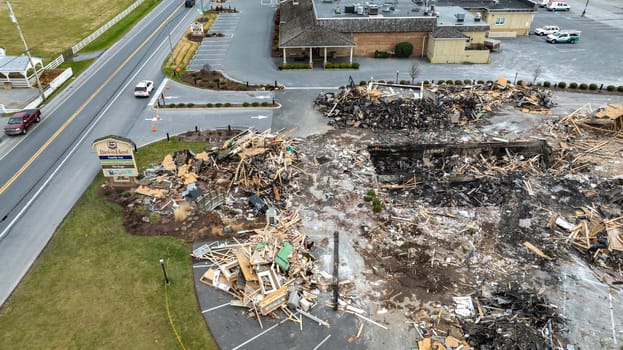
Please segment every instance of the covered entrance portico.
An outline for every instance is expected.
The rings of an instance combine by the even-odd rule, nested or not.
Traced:
[[[307,61],[311,68],[314,60],[322,60],[323,64],[323,68],[327,64],[329,59],[334,59],[338,56],[338,52],[348,52],[349,65],[353,63],[353,54],[354,46],[347,47],[331,46],[315,47],[311,46],[307,47],[282,47],[282,58],[283,56],[282,64],[294,63],[291,61]],[[340,57],[344,57],[341,54]]]

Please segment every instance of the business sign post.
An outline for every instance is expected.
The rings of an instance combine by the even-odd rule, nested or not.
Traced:
[[[113,184],[120,183],[134,183],[138,172],[133,153],[136,146],[132,140],[117,136],[111,135],[94,140],[91,147],[96,149],[97,154],[100,161],[104,177],[111,178]]]

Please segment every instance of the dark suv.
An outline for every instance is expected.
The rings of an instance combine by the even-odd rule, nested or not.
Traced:
[[[185,0],[185,6],[186,8],[190,8],[194,6],[195,4],[195,0]]]

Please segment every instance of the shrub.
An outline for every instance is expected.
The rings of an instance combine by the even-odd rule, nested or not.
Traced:
[[[589,90],[597,90],[598,86],[596,85],[598,84],[592,83],[589,85]]]
[[[478,79],[477,84],[484,84],[484,81],[483,80],[479,80]]]
[[[212,103],[208,103],[207,102],[206,107],[211,108],[214,106]]]
[[[168,106],[166,107],[172,108],[176,108],[176,104],[175,103],[171,103],[165,106]]]
[[[219,102],[220,103],[216,103],[215,106],[215,107],[219,108],[223,106],[223,104]]]
[[[264,107],[268,107],[269,105],[269,103],[265,101],[261,103],[261,106]]]
[[[586,90],[588,87],[589,86],[585,83],[581,83],[579,86],[579,89],[584,90]]]
[[[311,69],[310,65],[308,63],[298,64],[283,64],[283,63],[278,66],[279,71],[280,70],[299,69]],[[274,87],[271,85],[269,85],[270,88]]]
[[[231,107],[232,106],[231,103],[227,102],[224,104],[224,107]]]
[[[375,190],[373,189],[369,189],[371,190],[368,190],[366,194],[369,196],[375,197],[376,195]]]
[[[188,102],[187,107],[194,107],[194,103],[189,103]]]
[[[259,102],[255,101],[253,102],[252,103],[253,108],[254,107],[258,107],[259,106]]]
[[[454,83],[456,85],[462,85],[462,81],[460,80],[455,80]]]
[[[412,54],[413,50],[413,46],[411,43],[407,42],[401,42],[396,44],[395,49],[395,54],[397,57],[406,58],[410,56]]]
[[[543,84],[543,86],[549,88],[551,86],[551,82],[547,81],[544,81]]]
[[[443,80],[438,80],[437,83],[438,84],[440,85],[445,83],[445,81]]]
[[[387,82],[384,80],[380,80],[377,82],[382,84]]]
[[[571,82],[569,85],[569,88],[574,89],[576,89],[578,86],[579,85],[575,82]]]
[[[566,83],[564,82],[559,82],[558,85],[559,88],[564,89],[566,87]]]
[[[156,223],[160,222],[161,218],[159,214],[157,213],[151,213],[149,216],[149,222],[152,223]]]
[[[245,102],[241,105],[244,107],[248,107],[251,105],[247,102]]]
[[[373,204],[373,211],[376,213],[380,213],[382,211],[382,207],[380,203],[376,204]]]
[[[523,85],[523,80],[518,80],[516,83],[516,85],[520,85],[519,86]]]
[[[360,86],[364,86],[367,85],[367,81],[363,80],[362,79],[359,83]]]
[[[464,84],[468,85],[472,84],[472,80],[465,79],[463,82]]]
[[[179,103],[177,106],[177,107],[182,108],[186,107],[186,104],[184,103]]]
[[[424,80],[423,83],[424,85],[428,85],[431,83],[427,80]]]
[[[617,89],[618,92],[623,92],[623,86],[618,86]]]
[[[373,198],[372,196],[366,195],[367,196],[363,196],[365,197],[363,198],[365,202],[371,202]]]
[[[375,58],[387,58],[389,57],[389,53],[385,51],[375,50],[374,55]]]
[[[615,90],[617,88],[613,85],[609,85],[606,87],[607,91],[611,91],[610,92]]]
[[[406,80],[400,80],[400,84],[402,85],[406,85],[410,84],[410,82]]]
[[[352,63],[352,68],[355,69],[359,69],[360,65],[361,64],[357,62],[353,62],[355,63]]]
[[[493,81],[491,80],[487,80],[486,83],[489,84],[493,84]]]

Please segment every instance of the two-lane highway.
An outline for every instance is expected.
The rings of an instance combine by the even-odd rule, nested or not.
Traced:
[[[133,85],[140,79],[149,79],[159,83],[163,78],[160,68],[161,63],[169,52],[168,35],[176,42],[195,17],[196,13],[183,7],[182,2],[163,2],[145,18],[125,37],[106,52],[86,71],[52,101],[42,108],[44,117],[41,123],[19,142],[18,146],[0,160],[0,271],[0,304],[5,300],[47,242],[52,233],[80,196],[98,171],[98,162],[89,147],[92,140],[101,136],[111,134],[125,135],[145,112],[149,99],[136,99],[132,94]]]

